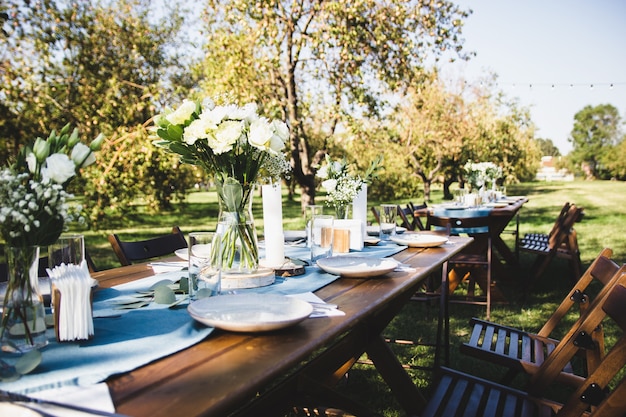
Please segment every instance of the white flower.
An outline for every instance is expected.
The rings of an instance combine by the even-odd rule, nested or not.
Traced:
[[[257,112],[258,108],[256,103],[249,103],[241,107],[235,106],[231,107],[228,116],[229,119],[239,120],[243,120],[250,124],[257,120],[259,118]]]
[[[282,121],[278,120],[274,120],[272,123],[274,130],[276,136],[277,136],[285,143],[288,141],[289,137],[289,130],[287,124]]]
[[[34,173],[37,168],[37,160],[35,154],[31,152],[26,157],[26,161],[28,166],[29,172]]]
[[[44,179],[48,178],[58,184],[62,184],[75,175],[75,163],[65,154],[60,154],[56,153],[46,158],[45,165],[41,170],[41,174]]]
[[[322,187],[329,193],[335,190],[337,186],[338,182],[337,179],[327,179],[321,183]]]
[[[73,147],[71,154],[71,158],[75,165],[80,168],[84,168],[96,162],[95,154],[91,151],[90,147],[84,144],[79,142]]]
[[[250,130],[248,136],[248,142],[253,146],[261,150],[266,150],[270,149],[270,142],[274,133],[272,128],[270,124],[266,118],[259,118],[250,125]]]
[[[173,112],[168,114],[165,118],[172,124],[183,124],[190,119],[197,108],[196,103],[190,100],[184,100],[180,107]]]
[[[214,132],[213,139],[215,140],[209,140],[209,144],[211,148],[217,155],[231,150],[243,132],[243,122],[234,120],[228,120],[221,123]]]
[[[195,120],[185,129],[184,134],[184,140],[187,144],[192,145],[199,139],[207,139],[212,136],[212,132],[217,128],[217,125],[207,117],[203,117],[204,113],[199,117],[201,118]]]

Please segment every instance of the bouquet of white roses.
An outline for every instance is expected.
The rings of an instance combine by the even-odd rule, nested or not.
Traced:
[[[491,162],[483,162],[475,163],[470,160],[465,164],[464,168],[467,174],[467,181],[470,183],[472,187],[477,189],[490,184],[494,187],[497,180],[503,176],[502,168]]]
[[[180,155],[182,162],[200,166],[208,173],[212,173],[217,186],[221,215],[220,221],[230,223],[233,227],[228,227],[222,240],[224,253],[223,266],[231,269],[236,256],[241,256],[240,263],[245,271],[255,270],[258,263],[258,250],[254,228],[250,223],[249,205],[254,185],[264,173],[275,181],[291,168],[282,152],[289,137],[289,130],[284,122],[277,120],[271,121],[258,115],[256,104],[250,103],[240,107],[234,104],[216,105],[213,100],[207,98],[200,102],[186,100],[175,110],[167,110],[155,117],[156,134],[160,138],[154,141],[156,145],[166,148],[171,152]]]

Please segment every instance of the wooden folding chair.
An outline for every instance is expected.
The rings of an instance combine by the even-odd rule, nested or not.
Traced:
[[[150,239],[137,241],[122,241],[117,234],[113,234],[109,235],[108,239],[119,261],[122,266],[131,265],[132,263],[165,256],[172,254],[177,250],[188,246],[184,235],[178,226],[174,226],[170,234],[165,235]]]
[[[474,318],[470,322],[472,330],[469,340],[461,345],[461,352],[474,357],[509,368],[509,370],[501,382],[508,383],[520,372],[525,372],[530,368],[538,368],[555,348],[559,341],[550,336],[573,306],[578,305],[582,315],[591,303],[590,297],[586,292],[588,287],[594,279],[599,281],[603,286],[611,285],[611,280],[617,279],[617,273],[619,266],[611,260],[612,250],[607,248],[602,251],[548,319],[544,325],[536,334],[510,327]],[[602,327],[598,327],[592,333],[595,349],[585,349],[587,374],[596,368],[604,352]],[[573,367],[569,363],[564,367],[564,372],[573,373]]]
[[[554,258],[568,259],[572,272],[572,282],[576,282],[581,275],[582,269],[582,265],[577,240],[577,236],[573,226],[575,222],[580,221],[583,214],[583,209],[578,207],[574,204],[566,203],[563,207],[549,234],[548,235],[534,234],[527,234],[520,240],[519,251],[534,254],[536,257],[534,262],[530,269],[529,276],[529,280],[526,290],[528,291],[545,270]]]
[[[420,205],[415,205],[410,201],[407,205],[407,209],[411,210],[407,214],[407,218],[413,219],[414,230],[426,230],[426,225],[422,222],[422,218],[427,218],[427,212],[426,210],[428,207],[426,202]]]
[[[621,282],[613,287],[602,297],[601,315],[609,315],[622,330],[622,335],[594,372],[585,379],[581,383],[564,404],[543,398],[539,393],[543,393],[546,385],[552,382],[546,372],[541,376],[546,379],[540,388],[532,385],[537,381],[531,381],[526,391],[516,390],[509,387],[446,368],[441,369],[439,379],[421,417],[450,416],[464,416],[468,417],[489,416],[513,417],[520,416],[552,416],[569,417],[587,415],[602,417],[613,417],[622,416],[626,412],[625,383],[626,376],[621,379],[611,394],[606,394],[608,384],[622,369],[626,363],[626,310],[622,307],[626,301],[626,289]],[[596,317],[588,316],[586,320],[581,321],[573,333],[579,333],[592,326],[597,321]],[[541,367],[547,370],[558,367],[564,360],[556,360],[551,364],[544,363]],[[552,354],[557,359],[563,355],[567,361],[567,348]],[[567,343],[575,348],[572,337]]]
[[[400,220],[400,226],[404,227],[409,231],[413,231],[417,228],[414,215],[413,217],[413,211],[409,207],[403,208],[399,205],[397,207],[397,213]]]

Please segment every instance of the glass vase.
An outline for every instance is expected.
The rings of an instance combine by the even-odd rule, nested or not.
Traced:
[[[7,263],[8,280],[3,302],[2,316],[0,327],[0,341],[3,351],[16,352],[24,352],[43,347],[47,344],[44,301],[39,288],[38,274],[39,246],[29,246],[27,247],[5,247]]]
[[[335,209],[336,219],[349,219],[350,217],[350,210],[352,206],[352,203],[340,204],[338,203],[334,205]]]
[[[219,216],[218,231],[222,236],[221,254],[223,274],[249,274],[254,272],[258,269],[259,259],[259,253],[257,235],[252,210],[254,184],[243,185],[230,177],[222,182],[216,181],[217,191],[220,211]]]

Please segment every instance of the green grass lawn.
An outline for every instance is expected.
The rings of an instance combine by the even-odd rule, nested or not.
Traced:
[[[520,234],[531,232],[547,233],[551,228],[563,204],[568,201],[585,208],[583,221],[575,225],[583,263],[586,268],[604,246],[614,249],[614,259],[620,264],[626,262],[626,183],[610,181],[578,182],[529,183],[507,186],[508,195],[527,195],[530,200],[520,211]],[[87,248],[100,270],[119,265],[106,238],[109,233],[119,233],[123,240],[141,239],[169,232],[173,225],[179,225],[184,232],[215,229],[217,214],[217,203],[214,193],[198,192],[190,195],[186,203],[176,206],[176,210],[155,215],[143,212],[142,207],[137,206],[137,212],[110,230],[85,232]],[[567,262],[556,259],[550,266],[527,299],[523,300],[520,296],[533,257],[521,255],[521,268],[509,269],[494,277],[507,297],[508,304],[494,305],[492,309],[492,321],[533,331],[538,330],[571,287]],[[347,380],[339,389],[387,417],[404,415],[374,368],[368,365],[357,365],[349,374]],[[504,370],[461,355],[457,347],[468,338],[468,321],[472,316],[485,317],[485,307],[453,304],[451,308],[451,367],[492,379],[500,378]],[[411,340],[433,340],[438,308],[422,303],[408,304],[386,330],[386,336]],[[432,360],[432,351],[426,347],[392,345],[402,363],[415,366],[429,365]],[[285,198],[283,203],[284,229],[302,229],[304,222],[300,215],[300,201],[289,201]],[[427,393],[433,378],[432,372],[408,369],[415,383]],[[261,198],[256,198],[253,206],[258,232],[263,230]],[[616,329],[607,326],[607,347],[615,340]],[[391,202],[405,205],[410,200],[416,203],[422,202],[419,197]],[[433,204],[441,201],[441,190],[434,189]],[[505,241],[513,246],[513,235],[505,235]],[[575,322],[576,314],[570,314],[566,325]],[[518,377],[513,383],[523,384],[524,380]],[[563,392],[555,391],[553,395],[558,398]],[[379,201],[369,201],[374,206]]]

